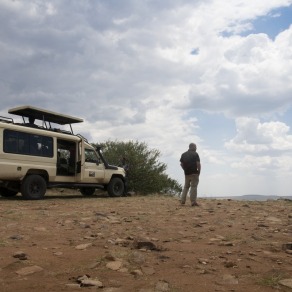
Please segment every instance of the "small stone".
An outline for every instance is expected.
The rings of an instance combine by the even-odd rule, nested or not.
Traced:
[[[83,250],[93,245],[91,244],[93,243],[87,243],[85,244],[81,244],[76,246],[75,249],[79,250]]]
[[[29,266],[31,267],[26,267],[21,269],[15,272],[19,275],[25,276],[26,275],[32,274],[38,272],[43,271],[43,268],[42,268],[38,266]]]
[[[236,267],[236,264],[234,262],[228,261],[224,263],[224,266],[227,268],[231,268]]]
[[[274,217],[270,216],[272,217],[267,217],[266,220],[270,221],[272,223],[280,223],[283,221],[281,219]]]
[[[116,259],[113,255],[109,254],[108,254],[104,256],[104,259],[108,261],[115,261]]]
[[[84,280],[86,280],[90,278],[90,276],[86,275],[82,275],[84,276],[80,276],[75,280],[79,283],[80,283]]]
[[[292,278],[288,279],[283,279],[279,281],[279,285],[280,284],[287,287],[292,288]]]
[[[23,236],[21,235],[14,235],[10,236],[10,239],[15,240],[19,240],[23,239]]]
[[[216,238],[213,238],[209,239],[210,243],[221,241],[221,239]]]
[[[143,273],[147,275],[151,275],[155,274],[155,271],[153,267],[144,267],[146,266],[142,267],[142,269]]]
[[[154,250],[158,250],[158,249],[154,243],[150,241],[141,241],[135,240],[133,243],[134,248],[139,249]]]
[[[158,283],[157,281],[156,288],[155,286],[156,291],[160,291],[165,292],[169,291],[169,283],[165,281],[159,281]]]
[[[60,256],[63,255],[63,252],[62,252],[58,251],[60,252],[56,252],[52,253],[56,256]]]
[[[120,220],[113,216],[108,216],[109,222],[111,224],[121,224],[122,222]]]
[[[227,274],[225,275],[223,275],[223,281],[225,284],[229,284],[232,285],[238,284],[238,278],[237,280],[234,276]]]
[[[122,266],[122,262],[120,261],[114,261],[107,263],[106,266],[108,269],[115,270],[115,271],[119,270]]]
[[[234,243],[230,242],[222,242],[218,245],[221,246],[234,246]]]
[[[70,284],[66,284],[65,286],[71,289],[80,289],[81,288],[79,284],[69,283]]]
[[[201,259],[203,258],[199,259],[198,258],[198,262],[201,264],[205,265],[209,262],[208,261],[207,259]]]
[[[97,279],[85,279],[81,281],[81,287],[87,287],[94,286],[100,288],[104,287],[103,286],[102,282]]]
[[[100,264],[100,262],[95,262],[93,263],[88,266],[90,269],[94,269],[98,267]]]
[[[143,276],[143,272],[141,270],[135,269],[137,270],[133,270],[131,273],[132,275],[137,276]]]
[[[18,251],[14,253],[13,256],[15,258],[17,258],[21,260],[27,260],[27,256],[24,252],[20,251]]]
[[[45,227],[35,227],[33,228],[35,231],[39,231],[43,232],[47,230]]]

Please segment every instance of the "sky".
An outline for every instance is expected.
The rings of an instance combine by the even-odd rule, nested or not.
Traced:
[[[0,0],[0,115],[6,116],[9,108],[24,105],[30,105],[85,119],[83,123],[74,126],[74,131],[87,137],[91,143],[100,143],[108,140],[145,142],[150,149],[157,149],[161,152],[160,161],[167,165],[166,173],[183,185],[184,175],[179,163],[180,155],[187,150],[189,143],[195,142],[201,159],[202,169],[198,191],[198,197],[215,196],[233,196],[251,194],[289,196],[292,191],[292,0],[255,1],[251,0],[170,0],[166,1],[106,0]]]

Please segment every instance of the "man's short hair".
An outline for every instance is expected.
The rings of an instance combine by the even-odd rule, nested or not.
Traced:
[[[189,149],[192,150],[196,149],[196,144],[194,143],[190,143],[189,145]]]

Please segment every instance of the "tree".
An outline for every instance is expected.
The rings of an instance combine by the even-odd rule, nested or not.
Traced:
[[[128,189],[139,193],[146,194],[164,192],[174,194],[181,192],[182,188],[180,184],[175,180],[169,178],[165,172],[167,165],[159,161],[160,153],[158,149],[149,149],[146,143],[137,141],[121,142],[109,140],[98,145],[102,145],[102,150],[109,163],[112,164],[122,166],[122,161],[124,157],[127,161],[128,165],[127,175],[128,183]]]

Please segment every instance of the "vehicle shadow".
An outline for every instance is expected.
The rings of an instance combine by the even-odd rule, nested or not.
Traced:
[[[75,193],[71,194],[68,192],[68,194],[59,194],[61,193],[55,194],[51,194],[49,193],[45,195],[43,199],[42,198],[41,201],[45,200],[54,200],[58,199],[59,200],[76,199],[80,199],[84,200],[101,198],[106,199],[110,199],[113,197],[108,196],[107,192],[103,193],[94,194],[90,196],[84,196],[79,193]],[[40,200],[28,200],[22,197],[22,196],[19,192],[16,196],[10,197],[1,197],[0,195],[0,201],[40,201]]]

